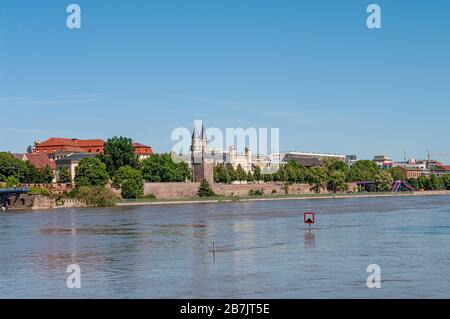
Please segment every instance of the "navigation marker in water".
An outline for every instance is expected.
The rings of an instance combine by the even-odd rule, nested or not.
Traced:
[[[310,225],[315,223],[315,213],[313,212],[305,212],[304,215],[304,223],[309,225],[309,230],[310,228],[312,226]]]

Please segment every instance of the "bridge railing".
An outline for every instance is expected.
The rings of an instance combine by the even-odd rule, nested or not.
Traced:
[[[18,188],[8,188],[0,189],[0,194],[6,194],[23,193],[28,193],[30,191],[29,188],[25,187],[22,187]]]

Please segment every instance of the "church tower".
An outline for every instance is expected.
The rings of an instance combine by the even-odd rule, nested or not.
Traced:
[[[201,131],[201,135],[200,137],[197,130],[195,126],[192,136],[191,153],[191,163],[193,179],[194,182],[200,182],[205,179],[209,184],[213,183],[213,162],[210,158],[208,151],[208,147],[206,131],[203,125]]]

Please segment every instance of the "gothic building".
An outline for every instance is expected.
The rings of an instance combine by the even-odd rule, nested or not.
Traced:
[[[195,127],[192,135],[191,150],[191,164],[193,179],[194,182],[200,182],[204,180],[208,181],[209,183],[213,183],[213,168],[214,162],[211,157],[208,151],[208,148],[206,132],[204,126],[202,126],[201,136],[199,135],[197,130]]]

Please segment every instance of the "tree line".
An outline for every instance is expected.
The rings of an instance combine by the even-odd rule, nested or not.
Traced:
[[[21,184],[41,184],[50,183],[54,180],[54,175],[52,169],[48,166],[44,168],[40,169],[36,167],[29,162],[23,161],[13,156],[12,154],[4,152],[0,152],[0,182],[5,182],[7,185],[7,187],[12,187]]]
[[[417,179],[407,179],[404,171],[400,168],[383,169],[377,166],[373,161],[367,160],[361,160],[349,167],[343,161],[332,159],[326,159],[323,166],[307,168],[294,161],[290,161],[286,164],[279,167],[275,173],[262,173],[258,166],[253,173],[245,171],[239,164],[235,170],[231,164],[221,164],[214,167],[214,181],[217,183],[231,183],[235,181],[244,181],[251,182],[255,181],[272,182],[283,182],[287,184],[302,183],[307,183],[311,185],[311,189],[318,193],[324,190],[332,192],[342,192],[348,190],[349,183],[363,181],[368,181],[372,182],[370,186],[365,189],[366,191],[387,192],[392,191],[392,185],[395,180],[401,180],[408,181],[411,186],[417,190],[423,189],[427,190],[450,189],[450,175],[446,175],[439,177],[432,175],[430,177],[422,176]]]

